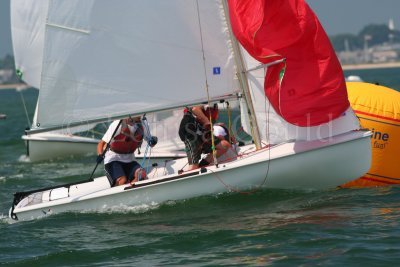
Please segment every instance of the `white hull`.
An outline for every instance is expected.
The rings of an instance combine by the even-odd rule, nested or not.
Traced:
[[[42,134],[26,135],[22,136],[22,138],[25,142],[27,147],[27,154],[31,162],[42,161],[71,156],[80,156],[84,155],[95,154],[97,146],[99,140],[91,138],[78,136],[61,134],[53,133],[46,133]]]
[[[181,159],[169,162],[167,168],[155,169],[149,175],[150,179],[136,183],[134,187],[124,185],[111,188],[106,177],[97,178],[92,182],[83,183],[57,189],[43,191],[16,201],[14,210],[10,209],[10,216],[20,220],[29,220],[46,215],[69,211],[90,211],[102,210],[120,206],[133,206],[156,203],[160,203],[170,200],[180,200],[208,194],[215,194],[224,192],[262,188],[303,189],[330,189],[362,176],[369,169],[371,160],[370,134],[362,131],[355,131],[328,139],[308,142],[285,143],[254,152],[254,146],[247,146],[242,148],[242,155],[238,160],[221,164],[217,167],[213,166],[207,167],[207,171],[203,173],[197,171],[185,172],[180,175],[176,172],[186,164],[186,159]]]

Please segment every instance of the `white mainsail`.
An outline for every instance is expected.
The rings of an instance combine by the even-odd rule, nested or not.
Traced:
[[[181,106],[197,102],[207,101],[206,84],[207,77],[210,99],[232,94],[235,73],[231,49],[227,49],[230,41],[225,19],[220,19],[224,14],[218,1],[198,1],[199,9],[194,1],[179,0],[163,1],[135,1],[123,0],[112,6],[113,11],[109,13],[110,1],[73,1],[53,1],[49,2],[45,33],[45,50],[43,54],[43,67],[39,98],[40,103],[37,119],[39,125],[43,128],[116,117],[132,113],[137,114]],[[206,60],[203,59],[203,48]]]

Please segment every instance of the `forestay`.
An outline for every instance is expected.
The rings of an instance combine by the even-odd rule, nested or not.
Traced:
[[[211,99],[233,93],[235,73],[228,30],[221,3],[213,0],[190,1],[184,0],[140,0],[136,1],[124,0],[116,2],[101,0],[49,1],[45,35],[45,49],[43,55],[43,68],[37,120],[39,128],[47,128],[132,114],[137,114],[190,104],[207,100],[206,87],[206,74]],[[205,61],[201,49],[204,48]]]

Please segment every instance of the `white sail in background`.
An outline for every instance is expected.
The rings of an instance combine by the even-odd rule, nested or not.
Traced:
[[[183,109],[179,109],[177,110],[165,111],[146,115],[147,119],[149,123],[150,129],[151,134],[157,136],[158,140],[157,146],[152,151],[161,152],[159,151],[175,153],[178,151],[184,151],[184,143],[180,139],[178,135],[178,131],[183,114]]]
[[[11,29],[15,63],[16,68],[24,81],[29,85],[39,89],[41,81],[42,63],[44,46],[45,30],[45,24],[47,12],[48,2],[47,0],[12,0],[11,3]]]
[[[134,113],[141,113],[174,107],[207,100],[206,87],[206,75],[208,80],[210,99],[232,93],[235,71],[231,52],[228,48],[230,40],[221,5],[218,1],[208,0],[199,1],[199,10],[195,1],[178,0],[164,1],[153,1],[141,0],[137,1],[123,0],[116,3],[109,1],[84,1],[72,0],[70,1],[51,1],[48,8],[43,59],[42,83],[39,98],[38,123],[44,128]],[[206,59],[204,68],[202,49],[202,42]]]

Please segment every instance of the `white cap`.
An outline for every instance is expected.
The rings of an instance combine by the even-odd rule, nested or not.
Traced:
[[[215,136],[226,136],[227,134],[224,128],[221,126],[215,125],[217,126],[213,126],[214,137]]]

